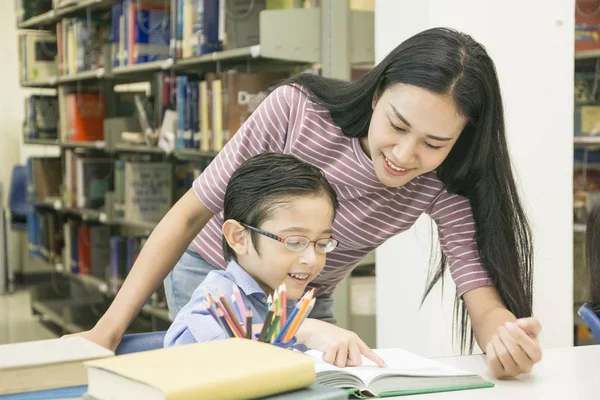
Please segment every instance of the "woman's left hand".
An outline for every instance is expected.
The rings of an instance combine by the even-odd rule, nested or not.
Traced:
[[[541,324],[536,318],[523,318],[513,322],[507,322],[502,326],[498,327],[496,333],[488,344],[486,349],[488,365],[493,374],[496,378],[511,377],[515,377],[522,373],[529,373],[534,365],[540,361],[542,357],[542,352],[538,340],[538,335],[541,329]]]

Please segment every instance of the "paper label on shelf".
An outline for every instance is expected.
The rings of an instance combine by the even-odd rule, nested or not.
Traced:
[[[174,62],[173,58],[168,58],[163,62],[161,67],[163,70],[167,70],[167,69],[171,68]]]
[[[581,125],[582,133],[588,135],[595,135],[600,134],[600,106],[582,106],[581,109]]]

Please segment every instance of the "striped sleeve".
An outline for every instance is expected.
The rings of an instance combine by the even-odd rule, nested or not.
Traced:
[[[451,275],[456,285],[459,296],[473,289],[484,286],[492,286],[493,284],[481,261],[475,238],[476,229],[469,200],[465,197],[449,193],[444,190],[429,209],[428,213],[437,224],[441,248],[448,260]]]
[[[259,154],[267,152],[282,152],[286,143],[291,120],[293,121],[302,101],[299,90],[290,86],[281,86],[274,90],[249,117],[233,137],[224,147],[218,155],[194,182],[193,188],[200,201],[215,214],[222,211],[226,187],[232,174],[245,160]]]

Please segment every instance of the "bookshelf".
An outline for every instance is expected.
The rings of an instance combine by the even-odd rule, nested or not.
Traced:
[[[84,15],[89,11],[106,10],[110,8],[115,1],[113,0],[80,0],[78,3],[60,8],[51,10],[43,14],[34,17],[22,22],[17,25],[19,29],[38,29],[51,27],[63,18],[79,15]]]
[[[156,146],[125,144],[107,134],[106,121],[117,118],[117,93],[113,90],[116,85],[151,81],[156,73],[163,72],[173,78],[179,76],[196,76],[201,73],[235,70],[254,73],[275,71],[298,72],[316,64],[321,66],[323,75],[343,79],[350,79],[351,65],[373,64],[374,60],[374,17],[372,12],[350,10],[348,2],[333,0],[322,0],[320,8],[265,10],[260,12],[260,40],[258,44],[225,50],[184,58],[171,57],[157,61],[114,67],[110,45],[103,46],[103,67],[32,82],[22,82],[22,87],[37,88],[55,88],[60,95],[61,90],[69,90],[80,93],[85,84],[98,87],[105,99],[105,140],[83,141],[62,140],[59,126],[59,139],[45,140],[27,138],[23,143],[60,146],[64,171],[67,152],[96,157],[154,160],[170,163],[174,166],[179,162],[209,162],[217,155],[217,151],[202,151],[198,148],[176,148],[168,153]],[[116,215],[114,207],[114,192],[108,193],[102,210],[71,207],[61,198],[38,199],[35,208],[58,214],[60,221],[106,226],[114,233],[129,235],[148,236],[157,224],[153,222],[134,220]],[[84,0],[75,5],[45,13],[18,24],[19,29],[33,29],[56,30],[56,24],[67,18],[92,15],[110,10],[117,0]],[[32,302],[34,311],[62,326],[65,332],[74,332],[89,328],[89,320],[78,324],[69,320],[61,310],[67,300],[41,297]],[[72,273],[62,262],[53,265],[54,273],[69,281],[74,281],[86,288],[86,297],[98,292],[105,297],[115,296],[109,284],[96,276]],[[336,316],[341,327],[350,326],[349,295],[349,282],[345,281],[336,293]],[[144,306],[143,313],[151,317],[153,330],[158,326],[157,321],[169,321],[169,315],[163,304],[153,302]],[[171,19],[171,37],[175,37],[176,25]],[[176,14],[175,4],[172,0],[170,11],[173,19]]]

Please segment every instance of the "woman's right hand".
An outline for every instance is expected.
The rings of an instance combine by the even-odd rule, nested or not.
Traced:
[[[90,329],[90,330],[72,334],[65,335],[62,337],[80,336],[90,341],[110,350],[114,352],[121,340],[121,337],[102,330],[97,327]]]
[[[356,333],[341,328],[334,325],[317,319],[307,318],[302,324],[296,335],[299,342],[304,344],[310,349],[318,350],[323,352],[323,360],[339,367],[354,366],[358,366],[362,364],[362,355],[376,363],[380,368],[387,368],[385,361],[369,348]]]

